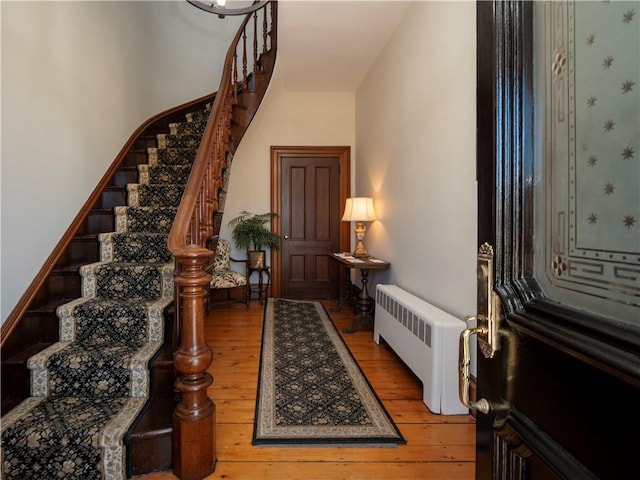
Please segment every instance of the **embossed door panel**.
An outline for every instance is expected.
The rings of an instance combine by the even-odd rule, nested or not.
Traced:
[[[534,145],[536,153],[534,198],[536,205],[536,243],[542,247],[536,258],[536,277],[553,298],[565,303],[581,304],[601,314],[615,317],[619,321],[636,320],[640,303],[640,116],[640,33],[638,18],[640,2],[540,2],[535,5],[534,52],[534,86],[540,94],[535,95],[534,111],[539,112],[540,138]]]
[[[490,404],[489,414],[477,413],[477,479],[619,479],[637,476],[636,458],[640,435],[635,418],[640,399],[640,151],[640,2],[533,2],[499,1],[477,3],[478,87],[478,246],[488,243],[495,248],[493,290],[500,299],[499,349],[491,359],[478,354],[478,396]]]

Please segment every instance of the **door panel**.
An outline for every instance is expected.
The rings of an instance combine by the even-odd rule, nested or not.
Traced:
[[[333,277],[334,263],[335,262],[325,255],[317,255],[314,257],[315,261],[315,267],[314,269],[316,277],[315,278],[316,281],[331,281]]]
[[[597,207],[591,202],[600,193],[598,181],[608,182],[602,170],[600,179],[589,177],[588,137],[572,134],[571,127],[561,144],[568,158],[555,158],[553,164],[565,163],[565,180],[547,177],[543,155],[548,155],[553,134],[544,129],[546,115],[557,115],[559,110],[545,110],[544,89],[536,88],[534,65],[534,9],[543,2],[478,2],[477,174],[478,178],[478,244],[490,243],[495,248],[493,290],[500,300],[500,348],[491,359],[478,352],[478,398],[486,398],[492,408],[488,414],[477,413],[477,479],[630,478],[637,474],[635,459],[640,438],[634,414],[640,404],[640,312],[637,292],[621,308],[603,311],[588,300],[571,294],[557,303],[545,277],[547,268],[535,268],[536,255],[548,255],[545,228],[562,226],[560,237],[567,242],[551,241],[551,251],[583,243],[590,216],[576,214]],[[577,110],[576,103],[589,100],[571,90],[576,82],[564,77],[579,54],[570,43],[583,44],[590,39],[571,26],[571,9],[590,2],[552,2],[557,14],[545,32],[552,36],[565,29],[567,41],[547,42],[552,48],[549,87],[561,97],[567,123]],[[571,265],[553,255],[542,262],[556,271],[554,282],[567,287],[568,270],[579,283],[585,258],[607,251],[605,232],[597,239],[589,229],[589,243],[602,242],[598,249],[574,249]],[[541,209],[535,205],[536,197],[549,205],[549,197],[540,199],[540,184],[549,189],[553,183],[566,184],[567,192],[561,196],[573,220],[561,223],[555,209],[553,222],[535,222]],[[620,31],[629,26],[638,32],[638,2],[596,2],[602,7],[626,7],[615,16]],[[635,268],[625,267],[625,291],[639,291],[640,277],[630,278],[629,272]],[[587,295],[592,295],[604,286],[591,267]],[[606,161],[636,168],[621,153],[610,157]],[[638,229],[627,220],[619,234],[637,234]],[[626,111],[628,122],[638,122],[638,109]],[[626,97],[628,109],[633,109],[638,97]],[[638,144],[638,133],[628,136],[628,143]],[[606,118],[596,126],[599,130],[606,125]],[[591,32],[601,40],[602,30]],[[583,232],[579,239],[572,235],[574,231]],[[579,204],[576,193],[585,197]]]
[[[283,156],[282,161],[283,198],[281,216],[283,228],[282,257],[282,295],[287,298],[337,298],[339,282],[339,271],[337,262],[332,263],[322,277],[316,269],[319,256],[327,259],[323,265],[328,266],[329,254],[339,250],[340,203],[339,180],[339,157],[332,157]]]
[[[330,253],[348,248],[348,225],[340,221],[341,215],[348,192],[349,147],[272,147],[272,172],[273,210],[279,213],[276,230],[283,238],[282,247],[272,261],[274,268],[272,294],[289,298],[337,298],[340,284],[341,271],[338,264],[329,257]]]

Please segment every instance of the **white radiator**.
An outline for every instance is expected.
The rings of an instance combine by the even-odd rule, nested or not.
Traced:
[[[459,335],[466,326],[463,321],[394,285],[376,285],[376,305],[374,329],[374,342],[379,343],[381,337],[396,353],[423,383],[423,400],[431,412],[441,414],[461,414],[469,412],[459,400],[458,387],[458,353]]]

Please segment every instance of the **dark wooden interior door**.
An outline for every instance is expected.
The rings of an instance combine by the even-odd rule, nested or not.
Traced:
[[[607,28],[625,35],[631,7],[610,2],[532,2],[498,1],[477,3],[478,67],[478,161],[479,247],[486,242],[495,248],[493,287],[502,309],[497,339],[498,351],[488,359],[478,349],[478,397],[487,400],[491,411],[477,415],[477,479],[620,479],[638,476],[637,456],[640,440],[637,413],[640,402],[640,238],[637,219],[638,204],[630,202],[616,212],[604,185],[622,168],[616,188],[623,191],[629,175],[636,179],[627,184],[637,190],[638,164],[625,163],[616,144],[610,155],[599,155],[600,162],[611,162],[609,173],[593,170],[598,160],[592,150],[612,146],[616,136],[608,135],[609,142],[599,141],[600,136],[609,134],[600,121],[584,122],[597,112],[597,104],[621,102],[627,117],[608,111],[620,122],[638,130],[638,100],[633,108],[619,86],[602,85],[592,101],[590,91],[603,69],[602,58],[595,58],[596,68],[586,76],[588,86],[582,91],[582,63],[593,52],[585,42],[604,42]],[[616,39],[606,54],[622,60],[621,48],[635,48],[635,66],[629,74],[637,78],[638,41]],[[613,22],[594,32],[580,29],[586,19]],[[599,234],[595,226],[611,218],[616,220]],[[606,13],[585,14],[578,8],[597,8]],[[550,41],[540,43],[540,33]],[[610,228],[618,233],[607,237]],[[621,78],[626,78],[619,63]]]
[[[344,226],[341,217],[347,192],[344,187],[345,161],[348,157],[348,147],[298,147],[292,148],[274,147],[275,160],[277,164],[279,183],[277,190],[279,199],[277,229],[282,238],[279,260],[279,275],[274,275],[274,294],[277,290],[275,284],[279,283],[280,296],[297,299],[324,299],[337,297],[340,284],[340,265],[328,255],[344,248]]]

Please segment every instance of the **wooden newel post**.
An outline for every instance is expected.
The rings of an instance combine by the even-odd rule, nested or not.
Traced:
[[[175,282],[181,308],[178,313],[181,326],[181,343],[174,357],[174,362],[179,374],[175,387],[181,394],[181,399],[173,415],[173,472],[182,480],[201,480],[215,470],[215,406],[208,396],[207,389],[213,382],[211,375],[207,372],[212,360],[212,353],[204,338],[205,303],[210,277],[204,270],[208,259],[213,253],[209,250],[191,244],[183,251],[184,255],[176,255],[176,275]]]

